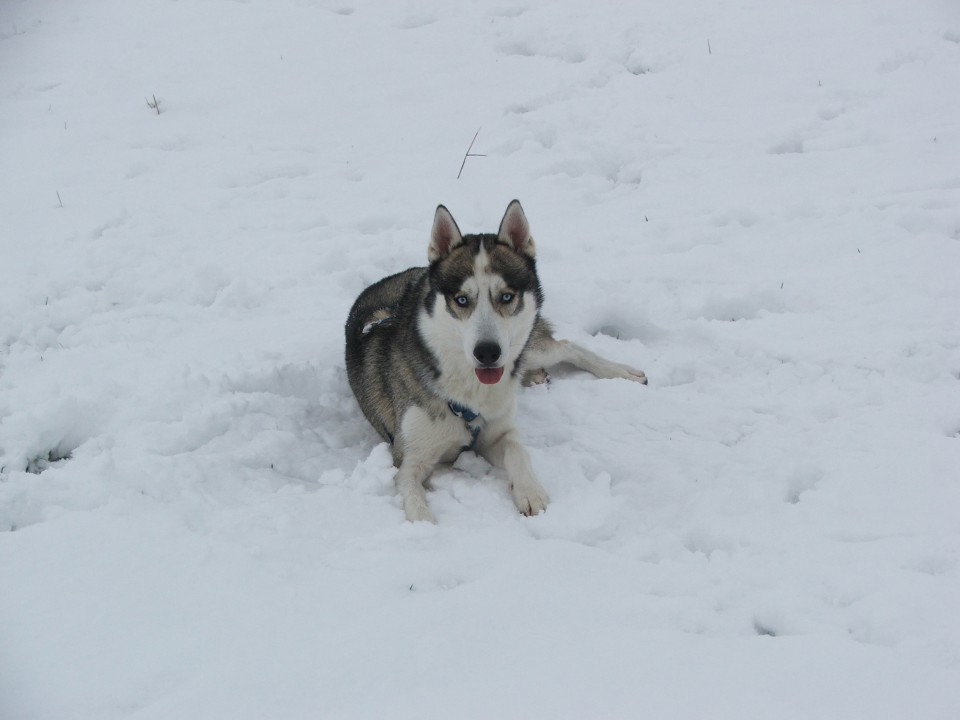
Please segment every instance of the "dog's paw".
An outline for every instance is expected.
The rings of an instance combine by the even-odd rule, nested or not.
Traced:
[[[437,520],[427,504],[425,498],[416,496],[409,496],[404,499],[404,509],[407,521],[412,522],[426,522],[436,524]]]
[[[522,483],[514,482],[512,491],[515,504],[519,511],[524,515],[529,516],[536,515],[544,511],[549,503],[549,498],[546,492],[540,484],[535,480],[530,480]]]
[[[648,381],[647,377],[643,371],[635,369],[625,366],[625,369],[629,372],[625,379],[634,381],[644,385],[648,385]]]
[[[629,366],[620,364],[612,364],[610,372],[606,377],[624,379],[640,383],[647,386],[648,381],[647,377],[642,370],[635,369]]]
[[[540,369],[531,370],[525,373],[522,382],[523,385],[527,387],[547,383],[550,381],[550,374],[543,368],[538,368]]]

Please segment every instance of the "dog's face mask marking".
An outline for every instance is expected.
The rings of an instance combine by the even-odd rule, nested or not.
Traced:
[[[428,254],[431,261],[431,284],[436,292],[431,310],[432,322],[442,323],[448,331],[460,340],[460,350],[467,361],[472,364],[481,383],[494,384],[500,380],[506,367],[511,371],[525,344],[536,319],[541,295],[534,268],[534,245],[527,222],[519,203],[513,202],[508,208],[497,235],[462,235],[448,211],[442,205],[437,209]]]

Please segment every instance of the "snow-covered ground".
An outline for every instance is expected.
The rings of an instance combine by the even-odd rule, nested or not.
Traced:
[[[0,5],[0,710],[2,720],[106,718],[838,718],[960,718],[960,10],[941,0],[703,0],[696,2],[230,0],[8,0]],[[559,371],[551,386],[524,390],[519,416],[533,462],[554,503],[542,517],[518,516],[503,477],[470,454],[435,478],[430,498],[438,526],[404,523],[387,449],[364,421],[345,381],[342,326],[351,301],[367,283],[423,261],[435,204],[446,203],[464,231],[493,231],[511,197],[521,198],[536,237],[548,311],[560,334],[648,372],[650,387]]]

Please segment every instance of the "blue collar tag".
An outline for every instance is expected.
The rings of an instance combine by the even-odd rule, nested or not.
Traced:
[[[469,444],[462,449],[465,450],[472,450],[482,429],[478,426],[469,425],[481,415],[467,407],[453,401],[449,401],[448,406],[453,414],[457,417],[462,418],[471,434],[471,440]]]
[[[469,423],[479,417],[479,414],[467,407],[453,401],[449,401],[448,406],[453,414],[458,417],[462,418],[465,422]]]

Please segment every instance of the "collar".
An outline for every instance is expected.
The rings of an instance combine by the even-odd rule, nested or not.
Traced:
[[[475,420],[480,417],[480,414],[465,406],[451,400],[448,403],[448,407],[455,416],[463,419],[467,427],[471,434],[471,440],[469,444],[462,449],[465,450],[472,450],[480,433],[481,429],[480,425],[474,426],[470,424]]]

